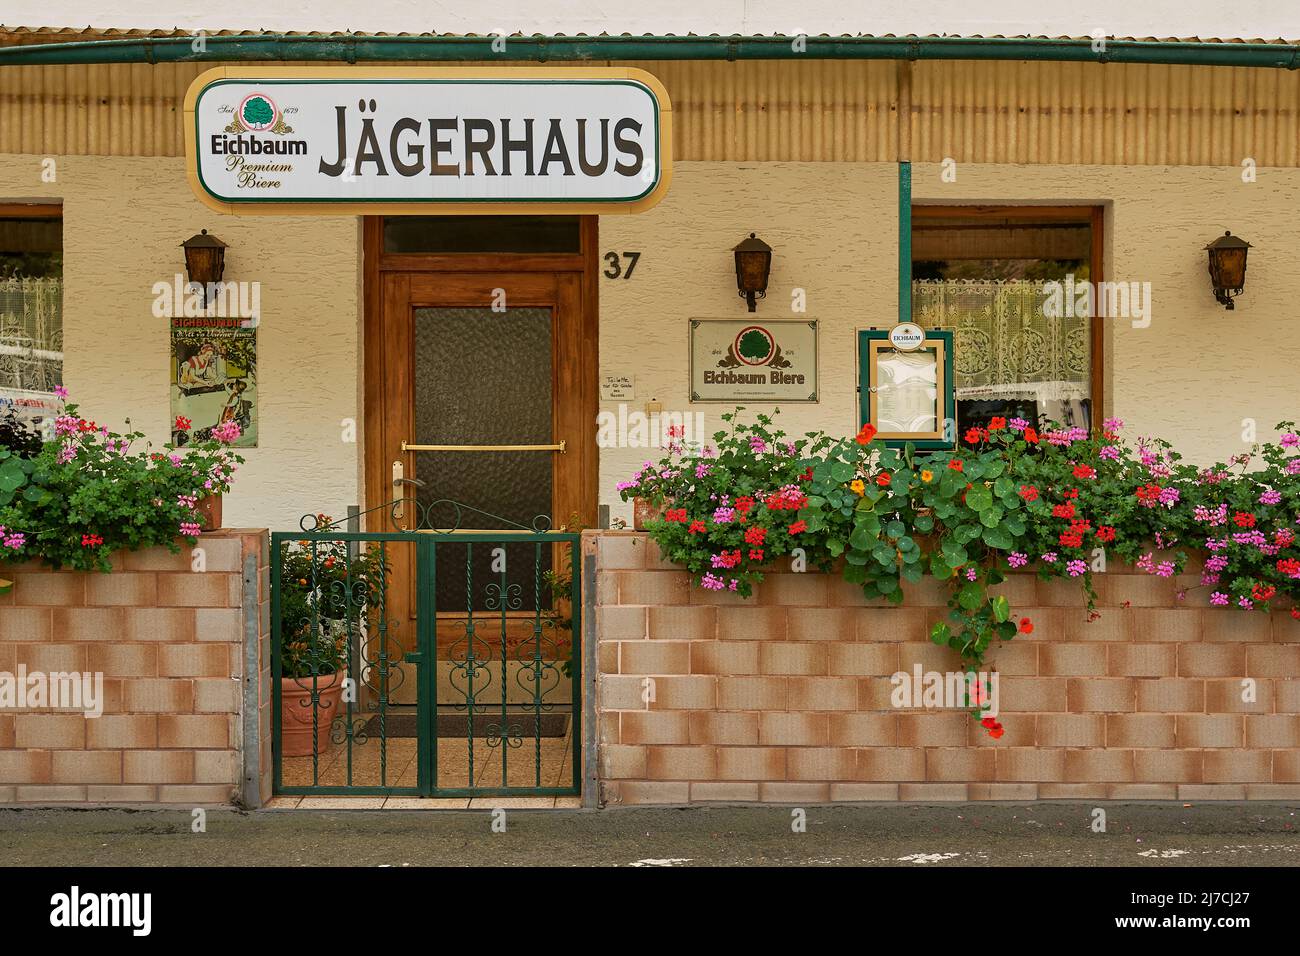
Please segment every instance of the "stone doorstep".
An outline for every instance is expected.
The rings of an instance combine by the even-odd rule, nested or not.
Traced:
[[[581,798],[577,796],[500,797],[450,798],[397,796],[392,797],[374,796],[311,796],[289,795],[274,797],[262,810],[278,811],[297,810],[374,810],[443,811],[507,809],[530,810],[553,809],[581,809]]]

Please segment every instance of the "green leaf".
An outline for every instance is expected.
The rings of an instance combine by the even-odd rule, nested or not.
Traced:
[[[913,523],[915,530],[925,533],[932,532],[934,525],[934,516],[927,514],[917,515]]]
[[[1002,527],[992,527],[984,530],[981,537],[985,544],[992,548],[1000,550],[1011,550],[1014,544],[1014,542],[1010,534]]]
[[[931,641],[937,645],[943,646],[948,643],[951,636],[951,631],[947,624],[943,622],[938,622],[931,628],[930,635]]]
[[[838,557],[843,553],[845,545],[842,540],[832,538],[827,540],[826,544],[828,552],[834,557]]]
[[[992,494],[986,486],[977,484],[966,491],[966,506],[980,513],[992,506]]]
[[[1000,525],[1004,514],[1000,506],[995,505],[980,512],[980,523],[987,528],[995,528]]]
[[[831,466],[830,471],[830,475],[833,480],[839,483],[847,483],[853,480],[856,474],[856,470],[853,465],[842,461],[836,461]]]
[[[961,590],[958,595],[958,602],[961,607],[972,612],[977,609],[985,602],[985,589],[979,582],[968,582]]]
[[[924,576],[924,572],[919,563],[909,563],[904,565],[901,572],[902,578],[911,583],[919,583]]]
[[[1000,595],[993,598],[990,602],[995,620],[999,622],[1003,622],[1007,621],[1010,613],[1010,607],[1008,599],[1004,596]]]

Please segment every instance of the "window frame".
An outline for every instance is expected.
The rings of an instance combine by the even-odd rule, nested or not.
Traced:
[[[1089,226],[1089,276],[1095,290],[1104,279],[1104,236],[1105,206],[1094,204],[1022,205],[966,204],[914,202],[911,207],[911,218],[914,230],[916,222],[957,216],[972,219],[1036,221],[1058,223],[1075,223]],[[1090,417],[1095,428],[1109,415],[1109,402],[1106,394],[1107,380],[1105,364],[1106,331],[1104,322],[1095,314],[1089,317],[1090,366],[1089,381]],[[913,243],[909,241],[909,257]],[[911,264],[909,260],[909,277],[911,273]]]

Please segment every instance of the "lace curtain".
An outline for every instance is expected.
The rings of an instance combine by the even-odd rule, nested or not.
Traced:
[[[63,346],[62,311],[62,279],[58,277],[39,278],[30,277],[0,280],[0,389],[30,392],[49,393],[62,382]]]
[[[1045,296],[1042,280],[917,280],[913,282],[913,319],[924,328],[954,330],[955,395],[960,400],[1024,398],[1037,401],[1044,412],[1050,404],[1071,406],[1088,398],[1090,343],[1087,317],[1050,317],[1043,314]]]

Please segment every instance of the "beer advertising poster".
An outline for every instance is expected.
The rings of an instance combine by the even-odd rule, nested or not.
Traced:
[[[242,434],[233,447],[257,447],[256,320],[199,316],[171,318],[170,346],[172,438],[178,447],[209,439],[213,427],[232,421],[239,425]]]

